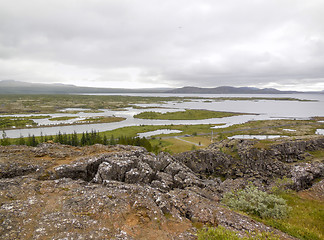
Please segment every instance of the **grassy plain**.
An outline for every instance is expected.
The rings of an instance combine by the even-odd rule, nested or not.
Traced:
[[[38,125],[31,119],[41,119],[50,117],[48,116],[30,116],[28,117],[0,117],[0,129],[3,130],[14,128],[25,128],[28,126],[34,126]]]
[[[180,133],[162,134],[154,136],[150,139],[152,146],[158,145],[162,151],[166,151],[172,153],[177,153],[191,150],[196,147],[196,149],[206,147],[210,142],[210,136],[201,136],[197,134],[208,134],[212,131],[211,128],[217,125],[212,124],[201,124],[199,125],[152,125],[130,126],[121,128],[113,130],[100,133],[100,134],[105,135],[109,140],[111,136],[119,138],[120,136],[133,137],[137,136],[137,133],[141,133],[164,129],[178,130],[183,131]],[[173,137],[180,135],[184,139],[192,143],[185,142]],[[199,144],[200,141],[205,146],[195,146],[195,144]],[[184,135],[190,135],[190,137],[184,137]]]
[[[311,135],[315,134],[316,129],[320,128],[324,128],[324,123],[319,122],[312,120],[298,120],[282,119],[280,120],[267,120],[251,121],[241,124],[233,125],[226,128],[216,129],[213,131],[218,134],[218,137],[226,137],[234,135],[246,134],[257,135],[275,135],[296,136]],[[284,129],[290,129],[296,131],[287,131]]]
[[[205,148],[206,147],[212,143],[210,137],[208,136],[192,136],[188,137],[170,138],[164,138],[160,141],[164,142],[161,149],[164,151],[166,151],[174,154],[183,152],[188,151]]]
[[[193,143],[185,142],[177,138],[167,138],[169,139],[162,140],[162,151],[165,151],[170,153],[173,154],[189,151],[199,149],[206,147],[207,146],[198,146]],[[185,137],[184,140],[187,140]],[[164,145],[163,143],[164,141]]]
[[[108,96],[92,95],[0,95],[0,114],[30,113],[53,113],[60,112],[60,110],[67,108],[86,108],[96,112],[98,109],[114,109],[118,110],[133,106],[133,104],[140,104],[159,103],[169,101],[183,101],[190,98],[174,97],[150,97],[130,96],[106,95]]]
[[[308,151],[309,155],[310,153],[312,157],[313,158],[320,160],[323,160],[324,158],[324,151],[322,150],[316,150],[314,151]]]
[[[278,194],[287,201],[287,203],[291,208],[291,210],[288,217],[283,219],[263,219],[255,217],[255,219],[289,234],[290,235],[303,240],[320,240],[324,239],[324,201],[318,200],[310,199],[303,197],[301,193],[291,192],[287,192]]]
[[[112,135],[116,137],[119,136],[136,137],[137,133],[141,133],[153,131],[163,129],[179,130],[183,132],[179,133],[175,133],[167,134],[167,137],[168,136],[172,136],[185,135],[185,134],[189,135],[206,134],[211,132],[211,127],[218,125],[216,124],[209,124],[187,125],[174,125],[170,124],[172,125],[148,125],[132,126],[124,127],[109,131],[103,132],[100,134],[104,134],[109,137]],[[162,134],[153,137],[158,138],[166,135]]]
[[[100,116],[98,117],[91,117],[84,119],[81,120],[73,123],[74,124],[80,124],[97,123],[106,123],[117,122],[125,120],[125,118],[112,116]],[[54,121],[60,121],[74,119],[78,118],[76,117],[72,117],[65,116],[61,117],[58,117],[49,119],[49,120]]]

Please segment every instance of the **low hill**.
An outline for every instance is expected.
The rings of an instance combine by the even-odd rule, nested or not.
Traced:
[[[280,91],[276,89],[272,88],[266,88],[262,89],[249,87],[236,87],[224,86],[212,88],[206,88],[192,87],[188,86],[186,87],[180,88],[167,91],[169,93],[187,93],[208,94],[283,94],[298,93],[295,91]]]

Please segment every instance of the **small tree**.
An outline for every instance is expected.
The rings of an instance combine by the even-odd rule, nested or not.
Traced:
[[[1,145],[6,146],[10,145],[10,141],[5,132],[6,131],[3,131],[2,136],[2,138],[0,142]]]
[[[108,145],[108,140],[106,135],[104,135],[103,140],[103,145]]]
[[[35,146],[33,147],[37,146],[38,143],[34,135],[31,136],[29,133],[27,140],[27,145],[30,146]]]
[[[42,132],[41,131],[40,141],[41,143],[44,142],[44,137]]]
[[[113,135],[111,135],[110,141],[110,145],[116,145],[116,143],[115,139]]]
[[[17,145],[25,145],[26,143],[24,138],[21,134],[20,136],[17,140]]]
[[[74,131],[71,138],[71,145],[74,146],[78,146],[79,145],[79,141],[77,135],[78,134]]]

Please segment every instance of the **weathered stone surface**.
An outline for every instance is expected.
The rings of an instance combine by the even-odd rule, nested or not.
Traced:
[[[317,182],[310,188],[306,190],[298,192],[300,193],[298,194],[306,198],[319,201],[324,201],[324,180],[320,180],[322,181]]]
[[[12,162],[14,163],[6,164],[0,164],[0,178],[12,178],[17,176],[21,176],[30,174],[40,170],[40,166],[36,165],[28,164],[19,164]]]
[[[230,168],[235,160],[230,156],[223,153],[218,150],[220,149],[214,149],[210,148],[205,150],[206,149],[182,153],[175,156],[176,159],[183,163],[195,172],[197,173],[210,174],[216,173],[222,175],[226,174],[226,173],[230,172]]]
[[[225,140],[221,142],[210,145],[207,149],[198,150],[179,154],[174,158],[183,163],[195,172],[202,174],[222,177],[235,179],[244,178],[246,182],[251,181],[258,185],[263,184],[269,185],[274,180],[279,178],[286,177],[292,180],[291,188],[298,190],[306,189],[311,186],[314,180],[324,176],[323,167],[324,159],[319,160],[323,162],[312,162],[304,164],[305,157],[310,156],[309,151],[324,149],[324,138],[320,136],[309,139],[285,140],[281,140],[277,143],[275,142],[266,148],[262,148],[254,147],[258,140]],[[225,149],[232,154],[221,152]],[[223,190],[230,189],[227,185]]]
[[[297,165],[294,166],[291,171],[291,174],[293,182],[293,188],[298,191],[311,187],[314,180],[314,179],[319,178],[324,176],[324,163],[316,162],[312,163],[304,163]]]
[[[298,190],[310,187],[316,179],[323,177],[323,162],[319,159],[314,162],[304,162],[307,151],[323,148],[323,142],[320,137],[309,140],[300,140],[275,144],[266,149],[255,148],[255,141],[224,141],[213,145],[206,149],[181,154],[174,157],[166,153],[161,153],[156,156],[139,147],[123,146],[108,146],[97,145],[83,148],[51,144],[43,144],[35,148],[13,146],[0,148],[0,239],[196,239],[194,223],[208,224],[214,226],[221,225],[236,231],[242,235],[247,231],[272,231],[272,229],[243,215],[234,212],[222,206],[219,202],[224,192],[241,188],[251,181],[261,187],[267,186],[277,178],[285,176],[293,180],[292,187]],[[324,189],[321,181],[305,193],[313,196],[312,189]],[[231,149],[236,154],[230,155],[220,150],[224,148]],[[294,239],[278,231],[274,231],[285,239]],[[222,181],[214,176],[228,178]]]

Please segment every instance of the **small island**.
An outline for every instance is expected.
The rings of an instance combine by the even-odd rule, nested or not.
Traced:
[[[214,118],[219,118],[235,116],[241,115],[245,115],[246,113],[229,112],[215,111],[196,109],[187,109],[184,111],[170,112],[162,113],[150,111],[146,112],[144,112],[134,115],[134,118],[147,119],[151,119],[170,120],[200,120]]]
[[[98,117],[91,117],[81,120],[75,123],[77,123],[77,124],[94,123],[104,123],[119,122],[124,120],[126,119],[122,117],[110,116],[100,116]]]
[[[72,117],[67,116],[63,116],[61,117],[53,117],[48,120],[51,121],[65,121],[74,119],[78,118],[74,116]]]

